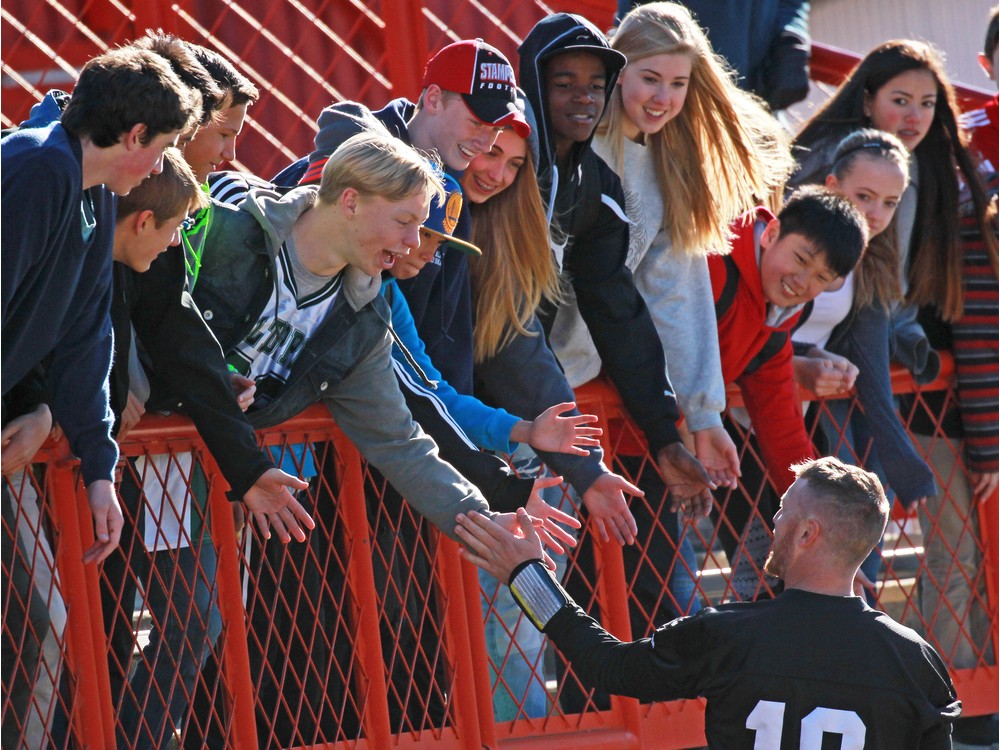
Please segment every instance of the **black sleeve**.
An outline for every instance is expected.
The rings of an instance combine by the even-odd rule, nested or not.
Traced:
[[[673,389],[667,377],[664,352],[651,316],[627,266],[628,230],[622,208],[625,204],[620,181],[601,163],[611,179],[603,180],[601,199],[596,221],[588,231],[577,236],[564,264],[573,286],[580,311],[607,372],[619,393],[629,414],[644,432],[653,456],[659,449],[680,440],[676,425],[679,412]]]
[[[576,397],[546,341],[542,327],[537,318],[531,318],[526,327],[532,336],[517,335],[493,356],[475,365],[475,392],[484,402],[494,404],[522,419],[532,420],[554,404],[576,401]],[[589,455],[583,456],[536,450],[542,461],[582,495],[607,470],[602,466],[603,452],[599,446],[590,449]],[[580,410],[574,409],[572,414],[578,414]]]
[[[176,405],[190,416],[231,487],[228,499],[238,502],[263,473],[273,467],[273,463],[259,450],[254,431],[236,402],[230,383],[223,352],[186,289],[182,249],[175,246],[159,257],[146,273],[137,276],[131,314],[136,333],[152,363],[154,376],[177,401]]]
[[[705,637],[704,616],[681,618],[659,629],[653,637],[626,643],[615,638],[577,606],[561,608],[546,626],[545,632],[571,664],[574,671],[585,685],[598,688],[612,694],[636,698],[643,701],[662,701],[698,697],[700,683],[699,676],[706,673],[710,649]]]

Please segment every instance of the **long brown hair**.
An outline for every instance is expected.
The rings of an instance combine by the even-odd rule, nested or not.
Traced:
[[[550,248],[549,229],[536,178],[531,150],[526,148],[526,159],[510,187],[483,203],[470,205],[473,221],[471,241],[483,251],[482,257],[470,260],[471,277],[475,314],[473,349],[474,362],[478,363],[494,355],[510,342],[515,335],[536,335],[525,328],[543,299],[557,304],[561,299],[559,275]]]
[[[878,305],[888,310],[893,302],[903,299],[899,276],[899,258],[895,216],[886,229],[876,236],[870,238],[866,251],[856,269],[853,301],[855,306]],[[894,135],[872,128],[863,128],[848,135],[837,146],[830,171],[840,182],[847,177],[861,160],[885,161],[898,168],[904,180],[903,184],[904,190],[908,179],[908,155],[904,144]]]
[[[989,205],[973,160],[964,146],[957,124],[958,109],[954,91],[945,73],[940,56],[930,44],[911,40],[892,40],[877,46],[859,63],[833,96],[808,121],[795,140],[796,145],[811,149],[823,141],[868,124],[864,109],[866,99],[872,97],[893,78],[908,71],[927,70],[934,78],[938,89],[934,117],[928,133],[912,152],[919,169],[919,181],[916,217],[911,239],[908,300],[919,305],[934,305],[945,320],[955,321],[964,311],[962,275],[963,256],[960,244],[959,173],[967,186],[993,268],[997,272],[997,241],[991,226]]]
[[[623,20],[612,40],[612,47],[626,55],[630,63],[658,54],[686,54],[691,58],[692,66],[687,96],[682,110],[655,133],[646,136],[646,145],[654,160],[654,168],[664,206],[665,224],[670,230],[673,246],[684,253],[697,254],[729,252],[730,223],[745,211],[762,202],[767,202],[782,186],[794,166],[782,128],[754,97],[738,88],[725,61],[713,52],[707,38],[684,6],[669,2],[657,2],[635,7]],[[608,137],[611,146],[613,167],[621,174],[622,165],[624,108],[620,84],[613,93],[598,132]]]

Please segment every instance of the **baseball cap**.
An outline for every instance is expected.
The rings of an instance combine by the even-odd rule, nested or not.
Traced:
[[[519,136],[526,139],[532,130],[515,104],[515,78],[513,69],[506,57],[498,50],[480,39],[460,41],[446,46],[428,61],[423,78],[422,89],[434,84],[443,90],[459,93],[474,116],[486,124],[498,127],[512,126]]]
[[[435,240],[470,255],[482,256],[481,250],[473,244],[454,237],[453,232],[457,226],[463,205],[463,197],[460,185],[456,179],[447,173],[440,173],[440,177],[445,191],[445,196],[443,201],[435,199],[432,203],[428,218],[422,226],[421,230],[431,234]]]

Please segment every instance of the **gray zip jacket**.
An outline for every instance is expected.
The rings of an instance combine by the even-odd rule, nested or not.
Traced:
[[[259,428],[281,423],[321,399],[341,428],[371,464],[378,468],[415,509],[452,538],[456,513],[476,511],[489,512],[488,504],[479,491],[439,455],[437,446],[412,419],[392,372],[388,305],[379,294],[380,280],[350,266],[345,271],[341,291],[323,324],[311,336],[296,360],[282,392],[265,407],[247,413],[253,425]],[[239,209],[217,204],[194,297],[203,317],[227,353],[243,340],[263,313],[273,289],[276,254],[299,216],[315,204],[316,187],[301,187],[284,195],[265,189],[252,190]]]

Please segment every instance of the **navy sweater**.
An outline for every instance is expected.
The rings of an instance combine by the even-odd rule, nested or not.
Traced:
[[[93,206],[96,227],[86,242],[82,235],[81,205],[84,200],[81,145],[57,122],[43,128],[21,130],[3,140],[0,150],[2,221],[2,382],[4,395],[51,352],[52,358],[48,374],[54,420],[62,426],[72,450],[81,460],[85,485],[99,479],[112,480],[119,450],[110,433],[113,419],[108,404],[108,378],[112,349],[112,333],[109,314],[115,197],[101,185],[85,192]]]

